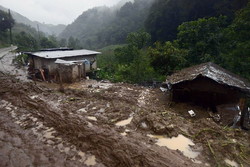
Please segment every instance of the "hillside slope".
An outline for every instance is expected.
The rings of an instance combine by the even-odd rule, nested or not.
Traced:
[[[236,11],[246,6],[248,0],[206,0],[202,1],[198,0],[168,0],[170,1],[162,0],[155,0],[151,8],[147,20],[146,18],[145,26],[147,30],[151,34],[153,42],[158,41],[163,41],[172,40],[176,38],[177,31],[177,27],[184,22],[192,21],[201,18],[216,17],[222,15],[227,16],[229,22],[233,20],[234,14]]]
[[[37,29],[37,26],[39,26],[39,30],[45,33],[45,34],[52,35],[52,34],[57,35],[59,34],[65,29],[66,25],[61,24],[57,25],[47,24],[41,23],[37,21],[32,21],[26,17],[16,12],[11,10],[12,17],[14,18],[17,23],[22,23],[30,26]],[[0,5],[0,10],[7,11],[8,11],[8,9]]]
[[[59,36],[61,38],[67,38],[71,37],[77,38],[81,41],[81,45],[86,48],[99,48],[110,45],[115,44],[120,44],[125,42],[127,36],[129,32],[137,31],[144,28],[144,22],[147,17],[149,9],[151,5],[154,0],[136,0],[133,2],[127,2],[119,8],[117,6],[113,8],[103,7],[97,7],[89,10],[85,12],[76,19],[72,24],[68,25],[65,29]]]

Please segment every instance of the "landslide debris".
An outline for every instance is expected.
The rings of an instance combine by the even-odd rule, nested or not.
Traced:
[[[8,124],[2,123],[0,125],[6,135],[15,136],[11,130],[5,130],[7,126],[17,127],[20,132],[20,137],[28,131],[34,135],[32,140],[22,145],[21,150],[26,149],[37,138],[36,145],[43,147],[53,148],[53,152],[59,152],[53,160],[53,155],[43,150],[41,154],[38,150],[37,156],[43,156],[45,153],[45,166],[55,163],[56,159],[61,158],[62,163],[66,166],[161,166],[225,166],[229,164],[224,160],[231,160],[242,166],[250,166],[250,137],[249,132],[221,126],[219,123],[214,122],[208,112],[202,108],[193,105],[183,104],[173,104],[168,107],[168,102],[165,94],[159,90],[132,85],[119,83],[115,84],[107,83],[107,84],[94,81],[85,81],[69,85],[64,85],[64,94],[58,91],[59,85],[26,83],[20,81],[11,76],[0,73],[0,91],[1,105],[0,120],[8,120]],[[161,147],[157,145],[157,140],[148,136],[153,135],[160,135],[166,137],[175,137],[181,134],[192,140],[196,144],[191,148],[200,152],[196,159],[190,159],[186,157],[179,151],[171,150],[166,147]],[[191,118],[187,112],[190,108],[196,112],[196,118]],[[123,121],[127,122],[120,126],[115,125],[120,121]],[[8,164],[11,160],[15,159],[14,155],[9,161],[3,161]],[[33,163],[43,163],[39,160],[30,162]],[[2,141],[2,145],[7,142],[9,141]],[[4,149],[1,145],[0,152]]]
[[[115,113],[129,112],[133,110],[137,105],[136,98],[117,98],[107,92],[107,96],[97,92],[92,93],[84,91],[79,91],[69,90],[64,94],[37,86],[31,83],[23,83],[10,76],[0,73],[0,85],[1,109],[6,110],[14,121],[24,129],[30,129],[36,134],[39,140],[45,144],[54,148],[64,145],[68,145],[68,149],[66,149],[66,159],[72,160],[77,160],[89,166],[93,165],[96,166],[188,166],[193,165],[191,161],[180,153],[151,144],[145,140],[142,143],[143,134],[138,134],[134,135],[135,138],[123,136],[119,133],[119,128],[115,127],[110,118],[115,118]],[[88,106],[87,111],[90,107],[90,113],[92,113],[100,108],[105,104],[106,106],[107,102],[111,102],[106,122],[89,120],[84,114],[78,114],[77,109]],[[89,154],[87,157],[75,156],[73,150],[82,151],[82,154]],[[90,105],[101,103],[94,108]],[[90,156],[95,162],[87,159]],[[98,120],[102,116],[95,115]],[[39,130],[43,136],[39,135]],[[38,128],[43,126],[44,129]],[[27,142],[27,147],[30,145]],[[128,115],[126,113],[122,115]],[[12,135],[11,132],[7,131]]]

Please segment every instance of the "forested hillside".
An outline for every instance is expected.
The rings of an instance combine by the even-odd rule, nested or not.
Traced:
[[[0,22],[0,48],[6,46],[9,42],[10,44],[10,38],[8,38],[8,32],[11,27],[15,24],[15,22],[11,15],[8,14],[8,13],[1,10],[0,11],[0,19],[1,17]]]
[[[8,13],[4,11],[0,10],[0,18],[2,18],[0,21],[0,47],[4,47],[8,46],[12,44],[17,45],[19,50],[22,51],[33,51],[38,50],[42,48],[48,48],[59,47],[59,43],[54,35],[49,35],[49,36],[44,33],[40,31],[38,33],[37,29],[36,29],[32,27],[21,23],[17,23],[12,16]],[[12,31],[12,32],[10,37],[10,27]]]
[[[26,17],[16,12],[11,10],[11,14],[16,23],[19,23],[24,24],[28,26],[30,26],[37,29],[37,25],[39,28],[39,30],[47,35],[56,35],[60,34],[65,28],[67,26],[62,24],[56,25],[54,25],[41,23],[37,21],[32,21]],[[0,10],[7,12],[8,10],[9,9],[2,7],[0,4]]]
[[[82,46],[86,48],[98,48],[114,44],[120,44],[125,42],[127,36],[130,32],[137,31],[144,28],[144,22],[147,17],[149,9],[151,5],[154,0],[136,0],[133,2],[127,2],[120,8],[97,7],[89,10],[85,12],[80,16],[60,34],[60,38],[66,38],[66,39],[71,37],[76,38],[80,41]]]
[[[140,83],[148,81],[165,79],[167,75],[170,75],[179,70],[190,66],[206,62],[213,62],[227,69],[250,80],[250,35],[250,2],[242,1],[220,1],[215,2],[211,1],[207,4],[201,7],[201,3],[196,0],[187,2],[176,8],[180,4],[177,2],[184,2],[184,0],[178,0],[173,2],[169,1],[156,0],[151,9],[151,13],[146,23],[147,23],[154,13],[154,27],[148,32],[144,32],[140,31],[135,33],[129,33],[127,40],[127,45],[117,49],[112,53],[109,49],[108,53],[104,50],[105,56],[99,57],[102,70],[99,73],[101,78],[106,78],[115,81],[122,81]],[[197,6],[201,10],[190,12],[191,10],[187,10],[189,12],[184,12],[189,6]],[[167,10],[164,8],[172,3],[174,7]],[[160,8],[156,11],[156,5]],[[184,22],[185,19],[192,20]],[[177,14],[183,11],[182,15]],[[143,47],[139,47],[143,43]],[[223,2],[224,4],[219,8]]]
[[[73,37],[74,38],[80,40],[81,44],[87,48],[91,48],[94,43],[96,46],[96,40],[98,40],[98,38],[97,33],[101,31],[101,29],[111,23],[111,22],[114,18],[114,12],[116,11],[111,11],[110,8],[106,7],[95,7],[97,8],[90,9],[78,17],[72,24],[68,25],[65,29],[58,37],[68,39]]]
[[[161,41],[174,40],[177,36],[177,28],[182,22],[197,20],[198,18],[209,17],[227,16],[227,23],[230,24],[234,17],[234,13],[245,6],[249,0],[206,0],[204,1],[194,0],[136,0],[133,2],[128,2],[121,6],[121,8],[96,7],[85,12],[81,15],[61,33],[59,37],[67,39],[72,38],[81,41],[79,45],[85,48],[99,48],[110,45],[124,44],[127,36],[130,32],[137,31],[141,29],[146,29],[150,34],[152,38],[152,42]]]
[[[202,0],[204,1],[196,0],[155,0],[155,1],[150,10],[150,13],[145,23],[147,31],[151,34],[153,42],[157,41],[161,41],[172,40],[176,38],[177,32],[177,28],[180,24],[184,22],[196,20],[196,19],[206,17],[206,18],[211,17],[217,17],[221,15],[227,16],[229,23],[233,19],[235,11],[236,11],[242,8],[247,4],[248,0]]]

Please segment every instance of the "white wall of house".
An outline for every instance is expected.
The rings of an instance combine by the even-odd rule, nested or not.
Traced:
[[[79,73],[79,69],[78,65],[74,65],[73,67],[72,65],[72,80],[77,80],[78,79],[80,74]]]
[[[32,56],[32,58],[34,62],[34,68],[36,69],[47,68],[51,74],[56,73],[58,66],[59,65],[55,64],[56,59],[47,59],[34,56]],[[90,55],[88,56],[78,56],[74,57],[60,58],[60,59],[68,61],[81,60],[87,59],[88,60],[92,62],[95,61],[92,65],[92,69],[97,69],[96,55]],[[86,72],[90,72],[91,71],[90,66],[90,64],[85,64],[85,68]]]

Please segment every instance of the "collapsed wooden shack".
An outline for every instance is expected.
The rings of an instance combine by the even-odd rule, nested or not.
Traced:
[[[184,102],[193,103],[205,107],[209,107],[212,111],[216,112],[216,106],[223,104],[237,104],[240,98],[247,98],[250,93],[250,85],[247,81],[232,73],[213,63],[209,62],[184,69],[168,77],[167,76],[167,81],[172,87],[172,95],[171,99],[175,102]]]
[[[86,73],[90,72],[93,70],[97,69],[96,56],[101,53],[99,52],[87,50],[81,49],[83,50],[60,49],[48,49],[43,51],[35,52],[25,52],[29,57],[29,74],[33,77],[40,78],[47,81],[49,80],[66,82],[73,82],[78,79],[85,77]]]

